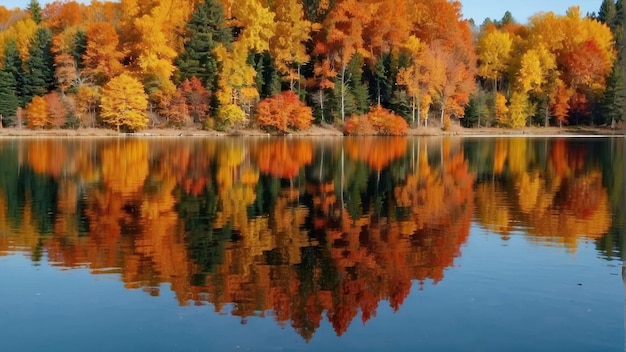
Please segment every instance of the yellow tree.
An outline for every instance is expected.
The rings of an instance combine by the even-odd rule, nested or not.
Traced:
[[[101,116],[105,123],[116,127],[118,132],[122,129],[130,131],[135,131],[146,127],[148,122],[146,111],[148,103],[147,96],[144,91],[143,85],[136,79],[126,74],[122,74],[109,81],[103,88],[100,106],[101,110]]]
[[[270,8],[275,14],[275,35],[271,38],[269,49],[277,68],[280,73],[287,76],[290,82],[290,87],[293,92],[294,89],[294,79],[300,79],[299,69],[301,65],[309,61],[305,45],[306,41],[310,39],[311,26],[311,22],[305,19],[302,3],[298,0],[275,0],[270,2]],[[298,71],[294,73],[294,63],[297,67]]]
[[[516,80],[514,86],[516,91],[526,94],[531,94],[535,96],[546,96],[546,108],[555,95],[557,78],[558,74],[555,55],[548,50],[541,42],[537,44],[522,55],[515,73]],[[545,109],[544,124],[547,128],[549,121],[549,109]]]
[[[404,45],[404,49],[411,59],[411,63],[409,67],[405,68],[401,68],[398,74],[398,84],[406,88],[408,96],[411,97],[412,124],[421,120],[421,113],[423,109],[421,105],[424,95],[429,95],[428,88],[429,82],[427,68],[424,61],[424,55],[425,45],[416,37],[412,35],[408,39]]]
[[[479,63],[478,68],[478,74],[487,79],[493,80],[493,87],[495,93],[498,89],[498,80],[503,73],[507,71],[513,47],[513,41],[510,34],[496,29],[493,29],[483,34],[478,40],[477,47],[477,51]]]
[[[577,97],[585,99],[589,96],[596,96],[604,92],[606,80],[616,56],[613,37],[609,27],[591,18],[581,18],[579,7],[571,7],[567,12],[566,16],[558,16],[552,13],[541,14],[531,18],[528,33],[527,45],[531,48],[542,44],[555,58],[557,74],[553,77],[549,77],[549,108],[560,123],[565,122],[572,109],[584,115],[589,113],[589,104],[571,104],[570,100]]]
[[[37,24],[29,17],[28,17],[15,22],[5,31],[0,31],[0,43],[2,50],[9,40],[14,39],[21,57],[23,61],[27,61],[31,40],[38,28]],[[3,49],[0,55],[4,55]]]
[[[511,94],[510,103],[508,109],[509,114],[508,117],[508,122],[511,127],[515,128],[524,127],[526,124],[527,117],[532,115],[532,106],[529,101],[527,93],[515,91]]]
[[[220,64],[220,73],[218,81],[218,86],[219,90],[216,93],[220,106],[217,114],[220,122],[228,124],[244,121],[246,115],[242,107],[251,100],[258,99],[258,92],[254,86],[254,79],[256,75],[254,68],[247,64],[248,51],[245,45],[240,42],[235,42],[230,51],[223,45],[221,44],[214,50],[217,60]]]
[[[28,128],[33,129],[38,129],[47,127],[50,125],[49,108],[45,98],[36,95],[26,108],[26,112],[27,124]]]
[[[219,121],[225,124],[244,121],[246,117],[250,115],[253,105],[258,101],[259,95],[255,83],[256,72],[253,67],[248,64],[248,57],[250,53],[263,53],[270,49],[269,43],[275,32],[276,26],[274,13],[257,0],[245,0],[241,1],[227,0],[222,0],[225,16],[231,19],[229,25],[240,28],[240,32],[231,48],[227,48],[223,45],[219,45],[214,51],[220,66],[220,73],[218,81],[218,89],[216,93],[220,106],[217,115]]]

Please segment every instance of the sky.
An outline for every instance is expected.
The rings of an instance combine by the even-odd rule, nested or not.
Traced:
[[[572,6],[580,6],[580,10],[581,16],[593,12],[597,12],[603,0],[503,0],[460,0],[463,6],[462,11],[464,18],[473,18],[475,23],[479,25],[483,22],[486,17],[500,20],[506,11],[510,11],[517,22],[522,23],[527,23],[528,18],[539,12],[547,12],[551,11],[557,14],[564,15],[568,8]]]
[[[486,17],[500,20],[506,11],[510,11],[517,22],[526,23],[528,18],[538,12],[545,12],[552,11],[558,14],[564,14],[569,7],[577,5],[581,7],[581,15],[585,15],[588,12],[597,12],[601,4],[602,0],[460,0],[463,6],[463,14],[466,19],[473,18],[476,24],[480,25]],[[0,0],[0,5],[10,8],[17,7],[25,8],[31,0]],[[39,0],[42,6],[50,0]],[[84,2],[89,2],[89,0],[78,0]]]

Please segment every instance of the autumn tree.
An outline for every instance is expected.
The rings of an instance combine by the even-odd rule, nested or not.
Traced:
[[[408,128],[407,122],[401,117],[378,105],[372,109],[369,113],[363,116],[355,116],[349,119],[346,123],[346,133],[353,135],[366,134],[389,135],[396,136],[401,135],[405,135]]]
[[[123,53],[118,50],[119,37],[115,29],[111,24],[103,22],[99,22],[91,25],[87,28],[86,34],[87,40],[85,53],[82,57],[85,68],[84,71],[91,81],[97,84],[103,84],[113,77],[121,73],[122,69],[121,59],[123,58]]]
[[[433,100],[440,106],[440,123],[443,128],[445,118],[450,118],[452,115],[462,119],[464,113],[464,107],[469,100],[469,96],[475,89],[474,81],[470,78],[472,73],[467,67],[458,61],[464,60],[456,55],[458,54],[438,43],[437,43],[430,48],[431,58],[437,63],[430,78],[438,83],[432,86]]]
[[[51,125],[56,128],[61,128],[65,126],[68,121],[68,117],[69,113],[66,104],[63,100],[61,96],[55,91],[45,94],[44,98],[48,107],[48,111],[49,119]]]
[[[279,0],[275,1],[268,1],[270,8],[275,14],[275,18],[276,24],[274,36],[270,39],[270,51],[279,72],[289,80],[290,84],[290,90],[294,92],[295,86],[295,81],[300,80],[300,66],[309,61],[309,58],[307,54],[305,44],[310,38],[311,22],[305,19],[304,10],[301,1],[297,0]]]
[[[76,108],[75,111],[83,127],[95,127],[96,117],[96,112],[100,99],[100,91],[98,86],[90,86],[83,84],[78,87],[74,96]]]
[[[409,37],[404,46],[411,60],[410,67],[400,69],[398,76],[398,84],[405,87],[408,95],[411,99],[411,124],[419,123],[421,119],[421,113],[428,110],[422,107],[423,103],[429,105],[428,98],[423,98],[431,93],[428,91],[429,77],[428,69],[425,65],[425,44],[420,41],[416,36]]]
[[[41,12],[45,25],[55,33],[60,32],[70,27],[81,25],[82,19],[82,9],[80,4],[75,1],[66,1],[56,0],[46,4]]]
[[[310,126],[313,119],[311,108],[307,106],[301,101],[296,94],[290,91],[287,91],[262,100],[258,105],[256,119],[259,126],[265,129],[281,132],[286,132],[288,128],[296,130],[306,129]]]
[[[48,105],[45,98],[39,96],[35,96],[32,100],[27,106],[25,111],[27,122],[28,128],[33,129],[39,129],[49,127],[51,122],[49,116],[49,110]]]
[[[368,53],[363,48],[364,42],[362,34],[364,28],[370,20],[370,14],[366,12],[364,7],[355,0],[343,0],[338,1],[326,18],[324,26],[326,36],[325,40],[325,44],[329,59],[336,67],[337,76],[334,90],[338,101],[338,108],[342,123],[346,120],[346,109],[348,102],[349,85],[353,79],[348,73],[348,67],[353,58],[357,53],[367,57]]]
[[[478,69],[478,73],[480,76],[493,81],[493,89],[494,93],[498,91],[498,80],[507,70],[511,57],[513,46],[513,42],[510,33],[494,29],[485,33],[478,38],[477,49],[477,53],[479,62]]]
[[[203,122],[209,117],[210,107],[210,95],[197,77],[191,77],[191,79],[187,79],[183,81],[179,88],[179,92],[186,102],[187,110],[194,122]]]
[[[255,78],[257,73],[248,60],[250,53],[261,53],[269,51],[269,42],[275,32],[274,14],[259,1],[247,0],[236,2],[232,0],[224,0],[225,13],[227,18],[232,18],[230,25],[241,28],[231,48],[220,44],[214,51],[220,66],[220,72],[218,82],[218,90],[216,94],[220,107],[217,112],[218,122],[227,125],[243,122],[245,118],[250,116],[253,107],[259,99],[259,93],[256,86]]]
[[[107,124],[115,127],[118,132],[122,130],[129,131],[135,131],[147,127],[148,120],[146,115],[147,103],[147,96],[144,91],[143,85],[136,79],[124,73],[109,81],[103,88],[100,106],[102,119]]]

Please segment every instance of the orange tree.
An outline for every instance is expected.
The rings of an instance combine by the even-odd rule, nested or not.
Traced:
[[[367,115],[351,117],[346,123],[345,128],[346,134],[354,135],[367,134],[390,135],[398,136],[406,134],[408,127],[406,120],[390,111],[378,105],[371,110]]]
[[[299,100],[297,95],[289,90],[282,93],[277,94],[265,99],[259,103],[257,111],[257,121],[260,127],[269,130],[281,132],[286,132],[288,128],[298,130],[309,128],[313,119],[311,108],[307,106]]]

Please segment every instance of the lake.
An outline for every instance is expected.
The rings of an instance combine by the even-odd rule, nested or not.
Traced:
[[[119,138],[0,138],[0,351],[321,351],[624,351],[624,284],[621,277],[624,230],[624,138],[490,138],[432,137],[410,138]]]

